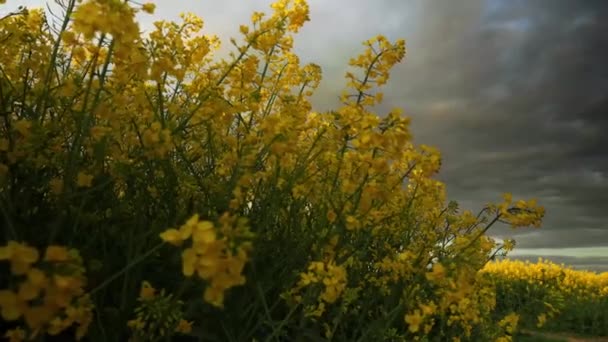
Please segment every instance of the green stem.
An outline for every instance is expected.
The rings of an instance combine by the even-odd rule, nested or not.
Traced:
[[[166,243],[161,242],[147,252],[137,258],[127,265],[121,270],[111,276],[102,283],[90,291],[89,294],[91,295],[97,292],[102,289],[110,283],[118,278],[135,266],[154,253],[160,249]]]
[[[39,102],[36,108],[37,115],[36,116],[41,118],[40,122],[44,120],[46,101],[48,97],[48,91],[53,73],[55,72],[56,61],[61,43],[62,34],[67,28],[70,22],[71,16],[76,4],[76,0],[70,0],[68,4],[65,9],[65,16],[61,28],[54,44],[53,49],[46,74],[44,84],[44,88],[47,93],[39,98]]]

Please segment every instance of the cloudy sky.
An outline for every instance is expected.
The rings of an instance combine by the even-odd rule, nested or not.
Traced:
[[[296,37],[296,50],[304,62],[315,62],[323,68],[324,80],[314,100],[315,110],[325,110],[337,106],[348,59],[362,51],[361,41],[381,33],[391,39],[406,39],[407,55],[403,62],[395,68],[385,92],[385,104],[377,111],[381,113],[395,106],[402,107],[413,120],[413,131],[416,142],[438,146],[445,157],[440,178],[447,183],[449,197],[460,202],[463,208],[478,209],[485,203],[499,199],[502,192],[512,192],[515,197],[535,197],[548,209],[543,229],[513,230],[497,227],[492,233],[499,237],[512,236],[518,241],[517,254],[554,256],[558,260],[587,267],[608,269],[608,63],[608,0],[574,0],[459,0],[310,0],[311,20]],[[190,11],[205,18],[206,31],[226,38],[237,35],[238,25],[248,23],[250,15],[255,10],[269,12],[270,0],[174,1],[155,0],[157,11],[154,17],[144,16],[142,22],[144,28],[157,18],[176,19],[181,11]],[[19,1],[7,0],[10,5],[41,5],[41,0]]]

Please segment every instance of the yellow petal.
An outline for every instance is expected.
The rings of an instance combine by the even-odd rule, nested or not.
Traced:
[[[69,255],[68,251],[65,247],[61,246],[58,246],[52,245],[47,247],[44,259],[46,261],[57,262],[61,262],[66,261],[69,259]]]
[[[12,249],[7,246],[3,246],[5,247],[0,247],[0,260],[7,260],[11,258],[12,256]]]
[[[44,287],[47,281],[46,274],[45,276],[44,272],[39,269],[35,268],[33,268],[28,271],[27,276],[29,281],[33,284],[39,287]]]
[[[189,248],[185,249],[182,253],[182,270],[184,275],[189,277],[193,275],[194,273],[194,267],[197,259],[196,254],[193,249]]]
[[[21,260],[13,260],[11,263],[11,273],[14,275],[23,275],[27,273],[30,269],[30,263],[24,262]]]
[[[0,301],[1,313],[3,318],[8,321],[12,321],[17,319],[21,316],[22,312],[19,303],[17,295],[13,292],[9,290],[0,290]]]
[[[39,260],[39,253],[37,249],[25,245],[21,245],[13,256],[13,258],[18,258],[24,262],[29,264],[34,263]]]
[[[20,284],[18,292],[18,298],[23,301],[29,301],[35,299],[38,295],[41,289],[30,282],[24,282]]]
[[[200,229],[198,226],[197,229],[194,233],[193,238],[194,243],[210,243],[216,240],[216,234],[214,230],[210,229]]]
[[[181,235],[179,231],[175,229],[169,229],[160,234],[160,238],[164,241],[174,245],[177,246],[182,245],[180,244],[184,241],[181,239]]]

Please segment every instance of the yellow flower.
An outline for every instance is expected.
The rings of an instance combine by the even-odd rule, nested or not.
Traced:
[[[437,306],[433,303],[432,303],[428,305],[422,304],[419,305],[421,309],[424,316],[429,316],[434,314],[436,310]]]
[[[92,186],[93,176],[81,171],[81,172],[78,173],[77,178],[77,185],[80,187],[90,187]]]
[[[56,262],[64,262],[68,260],[69,260],[69,255],[68,251],[65,247],[61,246],[58,246],[52,245],[47,247],[44,259],[45,261]]]
[[[30,282],[25,281],[27,282],[22,282],[19,286],[18,292],[17,295],[19,299],[20,300],[25,301],[29,301],[35,299],[39,295],[41,288]]]
[[[69,31],[65,30],[67,31],[63,31],[62,36],[61,38],[66,45],[72,46],[77,44],[77,40],[76,36],[73,31]],[[73,91],[69,91],[64,95],[68,96],[73,93],[71,92]],[[72,83],[68,83],[68,84],[73,85]],[[72,90],[74,89],[69,89]]]
[[[332,223],[336,220],[337,216],[337,215],[334,210],[329,210],[327,214],[327,218],[330,223]]]
[[[439,263],[437,263],[433,265],[432,271],[427,273],[426,277],[429,281],[436,282],[440,281],[441,280],[445,277],[446,273],[444,266]]]
[[[206,221],[202,221],[197,224],[193,232],[192,240],[195,244],[202,243],[207,244],[215,241],[216,237],[216,232],[215,234],[213,223]]]
[[[55,317],[49,322],[49,326],[47,331],[50,335],[54,335],[53,336],[58,334],[66,328],[67,328],[66,324],[67,320],[63,320],[59,317]]]
[[[45,287],[48,281],[47,277],[46,276],[43,271],[37,268],[32,268],[28,271],[27,276],[27,280],[36,286],[40,287],[41,288]]]
[[[152,14],[154,13],[156,6],[154,3],[146,3],[142,5],[142,10],[147,13]]]
[[[419,310],[415,310],[413,314],[405,315],[405,321],[408,325],[408,328],[410,332],[415,333],[419,331],[421,325],[423,320]]]
[[[19,342],[24,341],[26,337],[26,333],[25,332],[22,328],[18,327],[11,330],[9,330],[5,333],[4,337],[6,337],[9,341],[10,342]],[[0,0],[0,4],[4,2],[4,0]]]
[[[311,273],[301,273],[300,275],[301,279],[300,282],[301,286],[306,286],[312,283],[314,283],[318,282],[317,276]]]
[[[263,19],[264,13],[260,12],[254,12],[251,17],[251,21],[254,23],[260,22]]]
[[[519,319],[519,315],[515,313],[511,313],[506,316],[499,322],[499,326],[504,327],[505,331],[511,334],[514,332],[517,326]]]
[[[218,272],[220,265],[219,254],[208,254],[200,258],[195,261],[196,265],[196,270],[199,276],[204,279],[208,279],[215,276]],[[186,259],[184,259],[184,266],[185,268]]]
[[[59,178],[54,178],[49,181],[49,186],[52,193],[56,195],[61,194],[63,190],[63,180]]]
[[[194,274],[195,266],[198,260],[198,259],[195,252],[192,248],[186,248],[182,253],[182,264],[183,268],[182,271],[185,276],[191,276]]]
[[[140,318],[136,318],[138,319],[130,320],[127,322],[127,326],[135,330],[140,330],[144,328],[145,324]]]
[[[23,314],[26,307],[24,303],[20,301],[17,295],[13,292],[9,290],[0,290],[0,303],[1,315],[4,320],[9,321],[13,321],[19,319]]]
[[[316,317],[320,317],[325,311],[325,304],[326,303],[322,302],[310,313],[311,316]]]
[[[546,323],[547,315],[543,313],[544,314],[540,314],[537,318],[537,327],[540,328]]]
[[[153,299],[155,297],[155,293],[156,289],[154,289],[148,281],[143,281],[141,287],[139,297],[140,299],[145,300]]]
[[[360,227],[360,223],[358,219],[355,217],[351,215],[350,215],[346,217],[346,227],[349,231],[350,230],[356,229]]]
[[[55,274],[56,275],[53,275],[54,284],[58,289],[63,290],[74,289],[78,288],[81,284],[81,283],[76,277],[72,276],[67,276]]]
[[[23,119],[14,123],[14,127],[22,136],[27,137],[29,136],[31,127],[32,125],[30,121]]]
[[[504,240],[503,245],[503,249],[506,251],[512,251],[514,246],[514,240],[507,239],[509,240]]]
[[[186,334],[191,332],[193,322],[190,322],[183,319],[181,319],[178,324],[175,331],[179,333]]]
[[[216,286],[211,285],[206,287],[205,291],[204,292],[204,300],[209,303],[217,307],[223,307],[224,293],[224,288]]]
[[[177,229],[168,229],[160,234],[160,238],[164,241],[176,246],[180,246],[183,242],[182,235]]]
[[[11,273],[15,275],[21,275],[25,274],[29,271],[31,264],[35,263],[39,258],[39,254],[37,250],[24,244],[21,244],[14,241],[9,241],[6,247],[0,247],[0,260],[9,260],[11,263]]]

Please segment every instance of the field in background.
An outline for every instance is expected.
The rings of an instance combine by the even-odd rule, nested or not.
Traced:
[[[497,299],[497,309],[504,312],[513,311],[520,314],[520,329],[540,331],[565,332],[580,334],[584,336],[608,336],[608,272],[600,273],[581,270],[575,270],[570,267],[553,263],[540,258],[535,264],[518,260],[505,260],[489,263],[482,272],[490,274],[496,287]]]

